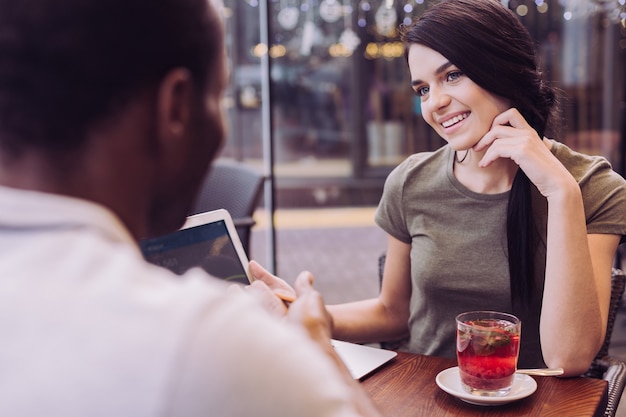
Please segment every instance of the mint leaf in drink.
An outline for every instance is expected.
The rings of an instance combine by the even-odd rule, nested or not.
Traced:
[[[508,345],[512,342],[510,336],[506,329],[500,329],[494,326],[494,322],[491,320],[476,320],[471,323],[472,325],[482,327],[485,329],[472,329],[471,334],[471,344],[476,355],[483,356],[487,356],[493,354],[497,348],[503,347]]]

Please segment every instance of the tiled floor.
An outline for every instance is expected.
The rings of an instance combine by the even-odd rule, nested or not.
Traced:
[[[360,208],[355,210],[337,209],[297,210],[279,211],[275,216],[277,228],[276,234],[277,274],[289,282],[293,282],[299,272],[306,269],[312,272],[315,278],[315,284],[327,302],[331,304],[357,300],[376,296],[378,292],[378,256],[385,251],[386,243],[386,234],[373,224],[374,208]],[[265,223],[263,214],[256,216],[258,226],[253,229],[251,240],[251,257],[263,263],[265,252]]]
[[[378,292],[378,256],[386,249],[386,235],[375,226],[373,220],[374,208],[349,209],[284,210],[276,212],[277,274],[292,283],[299,271],[309,269],[315,276],[315,284],[326,300],[330,304],[356,300],[376,296]],[[621,360],[626,360],[626,308],[623,308],[618,315],[615,325],[610,353]],[[258,225],[253,231],[251,242],[251,256],[263,264],[265,253],[265,243],[266,239],[264,213],[257,213]],[[626,398],[617,411],[616,417],[626,417]]]

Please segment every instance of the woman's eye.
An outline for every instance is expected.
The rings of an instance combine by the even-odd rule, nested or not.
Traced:
[[[460,78],[463,74],[461,71],[453,71],[447,74],[447,81],[454,81]]]
[[[414,89],[417,96],[422,97],[426,95],[429,91],[429,88],[425,86]]]

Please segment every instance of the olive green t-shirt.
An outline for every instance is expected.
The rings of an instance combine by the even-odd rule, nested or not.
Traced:
[[[533,185],[533,207],[535,222],[542,235],[537,249],[535,269],[538,280],[529,310],[511,304],[507,248],[506,217],[509,192],[498,194],[480,194],[469,190],[456,179],[453,173],[454,151],[446,145],[436,151],[414,154],[393,170],[386,180],[383,195],[376,214],[376,223],[392,236],[411,245],[411,288],[409,327],[410,337],[403,349],[416,353],[455,358],[455,316],[461,312],[477,310],[494,310],[515,313],[522,321],[522,340],[519,363],[520,367],[533,367],[544,366],[539,339],[539,322],[545,273],[545,235],[547,216],[547,203]],[[552,152],[572,174],[580,184],[584,203],[588,233],[626,235],[626,181],[613,170],[605,158],[577,153],[560,143],[552,141]]]

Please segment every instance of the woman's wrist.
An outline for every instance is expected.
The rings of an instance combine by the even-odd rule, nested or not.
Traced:
[[[559,204],[568,205],[574,203],[582,202],[582,193],[579,185],[573,177],[570,176],[559,183],[558,186],[554,187],[554,190],[547,193],[546,198],[549,205]]]

